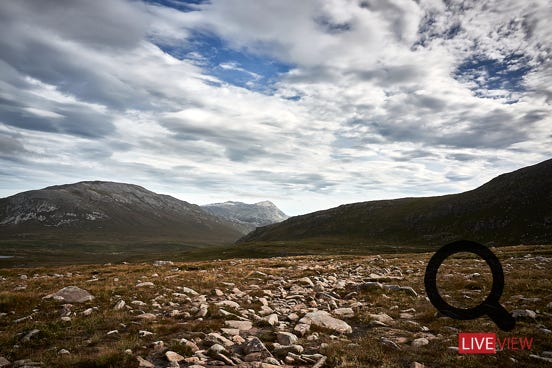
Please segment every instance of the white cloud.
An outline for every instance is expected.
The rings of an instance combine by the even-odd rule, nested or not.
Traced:
[[[189,12],[133,1],[114,0],[104,3],[74,2],[64,11],[59,2],[22,2],[0,4],[0,48],[0,143],[0,158],[3,164],[1,194],[8,195],[21,190],[85,179],[99,179],[132,182],[194,202],[271,199],[292,215],[348,202],[411,195],[427,195],[468,190],[500,173],[546,159],[552,145],[550,134],[552,86],[549,8],[545,2],[499,1],[465,3],[446,7],[440,1],[267,1],[223,0],[197,5],[198,11]],[[273,95],[240,88],[211,74],[207,62],[210,56],[192,48],[194,31],[215,34],[236,51],[255,55],[292,65],[292,69],[273,84]],[[517,53],[532,70],[519,79],[526,89],[487,88],[489,76],[487,70],[471,70],[460,76],[457,69],[471,58],[502,61]],[[236,61],[218,62],[217,68],[248,74],[256,85],[263,76]],[[180,59],[163,52],[157,45],[187,51]]]

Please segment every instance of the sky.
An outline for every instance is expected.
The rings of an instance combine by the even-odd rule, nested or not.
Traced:
[[[251,203],[269,199],[291,216],[360,201],[446,194],[471,190],[499,175],[552,157],[552,9],[548,0],[531,1],[345,0],[214,0],[210,1],[138,0],[19,0],[0,3],[0,197],[47,186],[89,180],[104,180],[131,183],[196,204],[233,200]]]

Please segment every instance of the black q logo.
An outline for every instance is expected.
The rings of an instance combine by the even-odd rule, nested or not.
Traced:
[[[462,320],[468,320],[475,319],[483,315],[488,315],[501,330],[508,331],[512,330],[515,326],[515,320],[511,315],[503,306],[499,304],[499,300],[504,288],[504,276],[502,267],[497,257],[486,247],[478,243],[470,241],[457,241],[444,246],[435,253],[430,260],[427,266],[425,274],[424,281],[426,292],[430,301],[441,313],[452,318]],[[461,252],[467,252],[476,254],[484,259],[491,269],[493,280],[492,289],[488,296],[482,303],[475,307],[467,309],[456,308],[450,305],[442,298],[437,289],[436,278],[438,269],[445,259],[452,255]]]

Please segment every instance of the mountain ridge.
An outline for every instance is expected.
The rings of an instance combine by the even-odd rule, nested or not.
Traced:
[[[242,234],[229,222],[205,212],[199,206],[165,195],[152,192],[138,185],[103,181],[85,181],[76,183],[50,186],[43,189],[27,191],[0,199],[0,239],[28,240],[33,239],[48,240],[65,243],[75,241],[162,241],[223,244],[233,242]]]
[[[259,228],[239,239],[236,243],[296,241],[313,240],[319,239],[337,243],[353,242],[366,245],[387,244],[393,245],[416,244],[436,245],[459,239],[471,239],[489,244],[537,244],[552,243],[552,160],[547,160],[538,164],[500,175],[477,188],[462,193],[430,197],[414,197],[353,203],[343,205],[330,209],[290,218],[280,223]]]

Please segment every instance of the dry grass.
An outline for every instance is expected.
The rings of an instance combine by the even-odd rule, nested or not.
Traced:
[[[221,282],[232,283],[241,290],[249,290],[254,302],[244,308],[259,309],[257,298],[264,295],[263,288],[269,277],[252,271],[260,271],[270,276],[291,279],[309,276],[338,274],[342,270],[353,270],[357,265],[368,266],[373,273],[400,267],[405,279],[393,283],[411,287],[424,295],[423,277],[431,253],[388,255],[381,264],[373,261],[374,257],[323,256],[180,263],[165,267],[155,267],[148,263],[105,265],[88,265],[27,269],[0,269],[0,313],[7,313],[0,318],[0,355],[12,360],[29,359],[44,362],[47,367],[136,367],[136,358],[123,352],[130,348],[134,354],[145,356],[151,353],[153,341],[162,340],[173,350],[189,356],[192,351],[177,342],[180,338],[189,338],[191,332],[206,333],[219,331],[225,321],[212,305],[205,320],[171,317],[168,312],[175,309],[188,312],[190,307],[185,300],[176,300],[170,296],[184,285],[206,295],[212,295],[215,287],[228,292],[233,286]],[[499,336],[521,336],[534,338],[533,354],[552,350],[552,337],[539,327],[552,328],[552,311],[547,306],[552,300],[552,282],[550,278],[550,262],[538,264],[531,258],[524,258],[528,254],[552,257],[551,247],[507,247],[494,250],[504,267],[506,286],[501,302],[508,309],[530,309],[539,312],[537,320],[521,320],[514,331],[502,334],[487,317],[471,321],[458,321],[447,318],[438,318],[432,305],[422,297],[414,298],[405,293],[380,290],[358,291],[354,298],[364,304],[348,322],[353,326],[353,334],[346,339],[333,340],[321,333],[321,340],[329,345],[321,351],[328,355],[327,367],[407,367],[413,360],[423,363],[428,367],[460,366],[465,367],[524,367],[537,366],[540,362],[533,360],[526,351],[503,351],[491,356],[462,356],[447,348],[457,345],[456,330],[497,332]],[[470,279],[463,277],[438,279],[454,302],[466,301],[465,294],[474,297],[488,290],[489,281],[480,264],[472,259],[453,259],[446,273],[466,276],[478,272],[483,276]],[[61,320],[61,303],[41,298],[67,285],[76,285],[89,291],[97,298],[90,302],[73,305],[70,323]],[[395,324],[389,327],[370,327],[368,314],[384,312],[394,318]],[[121,298],[129,305],[132,300],[147,302],[146,306],[114,311],[113,306]],[[417,349],[410,346],[412,340],[429,334],[436,337],[426,346]],[[135,317],[140,312],[159,314],[156,321],[137,321]],[[401,310],[415,308],[413,323],[400,318]],[[20,340],[31,329],[39,329],[41,334],[27,342]],[[381,336],[397,342],[400,350],[381,344]],[[274,340],[274,334],[263,327],[263,338],[268,344]],[[139,281],[152,281],[156,287],[135,288]],[[152,337],[138,337],[139,329],[154,332]],[[88,317],[81,313],[90,306],[99,308]],[[59,356],[58,351],[63,348],[71,352],[70,356]],[[346,289],[339,291],[341,297],[354,290]],[[13,321],[26,316],[32,317],[17,323]],[[313,346],[311,342],[301,339],[304,346]],[[107,332],[116,329],[118,334],[108,336]],[[159,307],[151,306],[154,299],[159,303]],[[23,284],[26,289],[14,290]],[[177,308],[169,302],[178,302]],[[28,279],[19,278],[24,273]]]

